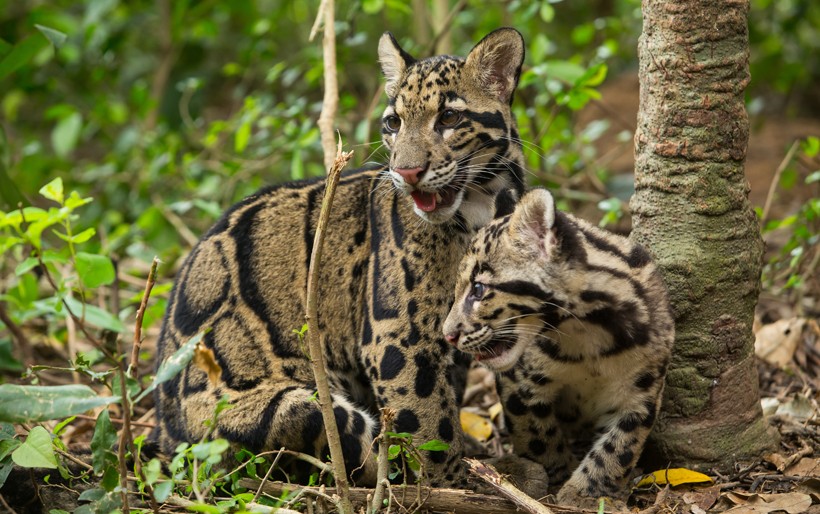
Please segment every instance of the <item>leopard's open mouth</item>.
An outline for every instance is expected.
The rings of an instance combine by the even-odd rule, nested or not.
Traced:
[[[424,212],[433,212],[438,209],[452,206],[456,199],[457,194],[461,190],[461,186],[451,182],[450,184],[434,192],[419,190],[412,191],[410,194],[417,208]]]

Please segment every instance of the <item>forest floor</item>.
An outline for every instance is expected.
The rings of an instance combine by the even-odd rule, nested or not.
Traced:
[[[762,292],[757,310],[756,343],[762,407],[770,423],[780,434],[779,449],[754,462],[738,462],[731,471],[706,470],[707,480],[670,474],[666,477],[685,482],[669,489],[657,483],[635,488],[628,503],[632,510],[646,513],[693,514],[724,512],[743,514],[776,512],[820,514],[820,329],[816,319],[820,306],[816,290],[798,299],[771,288]],[[762,205],[771,197],[771,215],[780,217],[794,212],[799,205],[814,193],[809,187],[782,192],[770,187],[787,149],[797,137],[820,133],[820,122],[813,120],[786,121],[774,118],[752,133],[746,173],[751,185],[750,197],[754,205]],[[475,367],[470,373],[462,421],[473,436],[480,440],[485,454],[499,455],[510,451],[493,375],[483,368]],[[637,78],[626,74],[602,89],[603,100],[597,107],[609,114],[613,112],[634,113],[637,109]],[[632,172],[631,145],[615,142],[614,134],[628,126],[615,127],[599,141],[602,154],[609,151],[615,171]],[[42,343],[32,349],[26,363],[63,365],[68,358],[66,347]],[[94,417],[78,417],[62,435],[68,445],[88,445],[94,430]],[[148,398],[135,408],[134,436],[145,434],[153,427],[153,411]],[[43,386],[73,382],[70,374],[44,371],[38,375]],[[773,232],[767,239],[767,251],[772,255],[783,243],[782,236]],[[152,351],[157,333],[149,330],[144,350]],[[146,375],[151,373],[151,362],[144,362],[140,368]],[[6,374],[6,381],[19,381],[19,377]],[[554,512],[569,512],[565,509],[554,508]],[[635,119],[627,113],[622,119]],[[587,116],[601,115],[588,111]],[[642,469],[646,473],[658,470]]]

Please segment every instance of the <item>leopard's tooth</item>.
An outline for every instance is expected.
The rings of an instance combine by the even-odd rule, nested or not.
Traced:
[[[435,195],[435,198],[437,202],[441,202],[442,201],[442,197],[440,192],[439,194],[438,191]]]

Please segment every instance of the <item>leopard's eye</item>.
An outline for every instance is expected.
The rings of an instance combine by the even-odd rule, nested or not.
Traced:
[[[383,120],[383,125],[388,131],[393,133],[398,132],[401,126],[401,120],[398,116],[392,115],[388,115]]]
[[[461,115],[459,112],[452,109],[448,109],[443,111],[439,117],[438,122],[439,126],[446,127],[452,127],[456,125],[461,119]]]
[[[476,301],[481,300],[486,292],[486,286],[481,283],[474,283],[471,289],[469,294],[468,299]]]

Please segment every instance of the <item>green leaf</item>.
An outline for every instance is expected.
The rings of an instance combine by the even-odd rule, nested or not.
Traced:
[[[61,177],[57,177],[40,189],[39,193],[46,198],[56,202],[62,205],[64,201],[63,182]],[[26,220],[32,221],[28,216]]]
[[[66,34],[57,30],[44,26],[38,24],[34,24],[35,28],[39,30],[48,40],[55,48],[59,48],[63,45],[67,38]]]
[[[155,377],[151,385],[142,392],[133,402],[136,403],[149,394],[160,384],[176,376],[192,359],[196,345],[201,341],[206,332],[204,331],[197,334],[184,344],[170,357],[166,359],[160,364]]]
[[[446,451],[451,447],[448,443],[438,440],[434,439],[427,442],[419,446],[418,445],[418,450],[437,451]]]
[[[27,64],[44,48],[48,47],[48,40],[41,34],[33,34],[14,45],[11,51],[6,54],[0,61],[0,80],[4,79],[9,75],[21,67]]]
[[[117,440],[117,434],[113,425],[110,420],[108,408],[102,410],[97,419],[93,436],[90,444],[93,458],[93,462],[94,472],[98,474],[117,462],[117,458],[112,451]]]
[[[52,444],[51,437],[46,429],[40,426],[35,426],[29,433],[25,442],[12,452],[12,459],[18,466],[29,468],[46,468],[57,469],[57,461]]]
[[[75,112],[60,120],[52,131],[51,137],[52,145],[56,154],[60,157],[67,157],[75,148],[79,140],[80,134],[82,127],[82,117],[80,113]]]
[[[73,313],[77,316],[82,318],[84,308],[84,321],[89,324],[116,332],[125,332],[125,325],[116,317],[112,314],[105,310],[95,306],[86,304],[83,308],[83,303],[72,297],[66,297],[65,301]]]
[[[806,156],[812,158],[816,156],[820,153],[820,138],[812,136],[808,136],[802,145],[802,150]]]
[[[241,124],[236,132],[234,142],[234,148],[236,153],[242,153],[247,146],[250,138],[251,132],[251,123],[248,121]]]
[[[10,177],[8,173],[11,162],[9,147],[4,128],[0,125],[0,206],[4,209],[11,209],[15,208],[20,204],[24,204],[28,203],[16,184]]]
[[[174,483],[169,480],[168,481],[160,482],[154,486],[154,497],[157,502],[163,503],[169,497],[173,490]]]
[[[79,275],[84,286],[92,289],[104,285],[112,284],[116,276],[114,267],[110,258],[106,256],[93,254],[84,252],[77,252],[76,256],[76,268]]]
[[[583,67],[570,61],[558,60],[552,60],[545,63],[545,73],[547,77],[553,78],[571,84],[573,84],[584,75],[585,71]]]
[[[96,230],[92,227],[72,236],[69,241],[75,244],[80,244],[88,241],[92,237],[96,234]]]
[[[552,5],[546,2],[542,2],[539,13],[542,20],[548,23],[554,19],[555,14],[555,10]]]
[[[1,384],[0,389],[0,421],[15,423],[24,423],[59,419],[84,412],[93,408],[110,404],[120,401],[118,397],[101,397],[92,389],[83,385],[35,386],[8,384]]]
[[[377,14],[383,9],[384,5],[384,0],[363,0],[361,6],[362,4],[362,10],[367,14]]]

